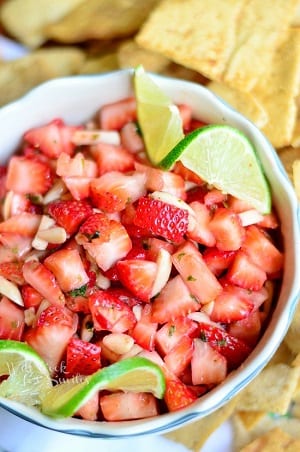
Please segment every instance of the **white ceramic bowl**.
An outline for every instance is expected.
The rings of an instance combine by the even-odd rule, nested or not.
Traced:
[[[31,422],[51,429],[76,435],[105,438],[116,438],[154,433],[163,433],[205,416],[225,404],[250,382],[268,362],[281,342],[291,321],[300,293],[300,212],[295,193],[275,152],[267,140],[255,126],[202,86],[188,82],[158,76],[154,76],[156,82],[176,103],[186,103],[192,106],[194,115],[210,123],[226,123],[237,127],[243,131],[254,143],[271,186],[273,199],[281,222],[285,258],[282,288],[271,320],[261,340],[249,357],[241,367],[229,375],[224,382],[190,406],[180,411],[162,415],[150,419],[125,422],[89,422],[76,419],[55,420],[45,416],[38,411],[4,399],[0,399],[0,405],[16,415]],[[103,75],[83,76],[59,79],[45,83],[21,99],[0,110],[1,161],[5,162],[14,151],[20,140],[23,133],[29,128],[43,124],[57,117],[61,117],[68,123],[79,124],[87,120],[98,110],[101,105],[121,99],[133,93],[132,88],[132,73],[129,69]]]

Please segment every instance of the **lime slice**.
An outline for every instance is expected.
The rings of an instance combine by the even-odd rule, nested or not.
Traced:
[[[50,416],[58,418],[71,416],[90,398],[99,390],[106,389],[114,391],[119,390],[137,392],[150,392],[158,398],[162,398],[165,390],[165,381],[164,376],[160,367],[147,359],[142,357],[134,357],[122,360],[102,369],[91,375],[80,380],[76,377],[54,386],[47,394],[42,403],[42,412]]]
[[[178,108],[172,102],[169,98],[153,81],[145,72],[142,66],[138,66],[135,71],[134,76],[134,80],[135,94],[137,102],[137,112],[138,120],[145,144],[148,157],[151,163],[155,165],[161,161],[169,152],[184,136],[183,132],[182,121]]]
[[[169,169],[178,159],[182,162],[184,166],[193,171],[208,183],[222,191],[248,202],[261,213],[266,214],[270,212],[271,206],[271,198],[269,186],[265,177],[259,160],[252,144],[244,134],[236,128],[226,125],[209,125],[195,130],[183,138],[169,153],[160,163],[159,166],[165,169]]]
[[[25,343],[11,340],[0,340],[0,376],[9,375],[9,377],[0,384],[0,396],[32,406],[40,405],[43,397],[48,390],[52,387],[52,383],[47,365],[37,353],[29,346]]]

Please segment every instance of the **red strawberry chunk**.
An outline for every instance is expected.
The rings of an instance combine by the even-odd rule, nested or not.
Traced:
[[[6,185],[7,190],[12,190],[17,193],[24,194],[28,194],[32,193],[37,194],[44,194],[48,191],[52,184],[52,174],[49,165],[36,159],[33,159],[19,156],[15,156],[10,159],[7,172]]]
[[[239,290],[235,290],[235,286],[226,285],[220,295],[217,296],[213,304],[213,308],[210,317],[214,322],[228,323],[246,318],[254,308],[254,304],[249,298],[243,297],[241,292]]]
[[[56,172],[58,176],[65,178],[74,177],[82,177],[93,178],[97,176],[97,167],[96,163],[92,160],[88,159],[80,152],[76,153],[76,155],[72,158],[67,154],[63,152],[60,155],[57,160]]]
[[[21,290],[23,302],[26,309],[33,307],[35,308],[38,307],[43,299],[43,297],[38,291],[28,284],[24,284],[26,285],[23,285]]]
[[[136,108],[136,100],[132,97],[125,99],[109,104],[104,105],[100,110],[99,115],[99,120],[101,129],[108,130],[119,130],[127,123],[131,121],[136,121],[137,117]]]
[[[193,354],[193,339],[188,336],[183,336],[166,355],[164,358],[164,361],[169,370],[176,376],[180,376],[191,362]]]
[[[132,154],[127,150],[124,147],[111,144],[103,143],[99,143],[91,146],[91,152],[97,163],[98,171],[100,176],[107,172],[114,171],[126,172],[134,169],[134,158]]]
[[[5,166],[1,166],[0,164],[0,200],[2,200],[3,199],[5,195],[7,190],[6,187],[6,177],[7,169]]]
[[[128,122],[128,123],[124,125],[120,131],[120,135],[122,146],[124,146],[127,150],[133,154],[137,153],[143,150],[144,148],[144,143],[142,138],[138,131],[138,129],[136,123],[132,122]]]
[[[256,291],[262,288],[267,278],[266,272],[260,267],[253,263],[249,257],[242,251],[238,251],[227,273],[227,278],[231,283],[239,286],[243,288]]]
[[[185,336],[193,337],[193,336],[197,331],[197,323],[193,321],[187,317],[183,316],[179,316],[172,321],[166,323],[157,331],[155,339],[157,349],[159,350],[162,355],[164,355],[171,351],[176,344]]]
[[[122,283],[130,292],[141,300],[145,302],[149,302],[152,294],[152,290],[157,273],[157,264],[152,261],[137,259],[128,259],[117,262],[117,270],[119,279]]]
[[[86,272],[78,250],[74,249],[74,250],[61,249],[61,250],[55,252],[48,256],[44,261],[44,265],[53,273],[57,280],[60,287],[64,292],[68,292],[81,287],[88,283],[89,278]]]
[[[90,375],[99,370],[101,366],[101,362],[100,358],[101,350],[100,346],[96,344],[84,341],[80,339],[73,337],[69,342],[67,346],[66,355],[66,364],[65,375],[69,378],[73,377],[77,375]]]
[[[182,241],[188,227],[188,211],[166,203],[157,199],[154,199],[150,197],[141,197],[138,202],[134,224],[141,227],[149,229],[151,233],[156,234],[168,240],[178,243]]]
[[[158,409],[156,399],[152,394],[139,392],[138,393],[130,392],[119,392],[100,396],[100,406],[105,420],[110,421],[121,421],[137,419],[150,417],[158,415]]]
[[[164,400],[166,404],[168,409],[170,412],[177,411],[181,409],[186,407],[195,401],[197,397],[194,392],[190,389],[182,382],[178,379],[172,380],[167,380],[166,385],[166,391],[164,396]]]
[[[185,104],[178,104],[177,106],[179,110],[180,115],[182,120],[182,125],[184,130],[188,130],[190,129],[190,125],[192,118],[192,109],[189,105]]]
[[[99,331],[104,330],[110,331],[114,333],[123,333],[134,327],[136,319],[130,307],[111,293],[99,289],[97,292],[89,296],[89,305],[93,320],[95,329]]]
[[[49,204],[48,209],[48,213],[53,217],[57,224],[65,229],[67,233],[71,235],[77,232],[81,223],[89,217],[93,212],[92,207],[86,201],[66,200],[57,200]]]
[[[95,421],[98,419],[99,403],[99,394],[98,392],[92,396],[79,408],[75,414],[75,416],[80,416],[82,419],[91,421]]]
[[[211,247],[215,245],[216,240],[209,226],[211,218],[211,214],[208,208],[204,204],[197,201],[194,201],[188,205],[194,210],[194,222],[190,223],[188,228],[187,235],[188,238],[206,246]]]
[[[200,339],[194,339],[194,348],[193,355],[191,361],[192,381],[193,385],[215,385],[222,382],[226,378],[227,372],[227,362],[225,358],[218,351],[211,347],[209,343],[204,342]]]
[[[152,307],[150,304],[146,304],[142,310],[141,317],[136,324],[131,332],[131,335],[134,339],[136,343],[146,350],[153,351],[155,348],[155,338],[158,324],[152,320]]]
[[[78,129],[77,127],[66,126],[61,119],[56,119],[47,124],[47,125],[31,129],[25,133],[24,138],[26,142],[37,148],[43,153],[50,158],[57,158],[62,151],[70,155],[74,154],[75,146],[71,141],[74,131]]]
[[[216,276],[220,276],[224,271],[228,269],[234,258],[236,251],[222,251],[215,247],[210,248],[206,248],[203,253],[203,258],[205,262],[208,267]]]
[[[22,213],[14,216],[7,219],[7,220],[0,223],[0,233],[10,233],[14,235],[18,235],[20,236],[33,238],[37,231],[40,223],[41,217],[35,214],[27,212]],[[3,244],[3,235],[1,240]]]
[[[0,275],[12,282],[13,282],[18,285],[21,285],[25,283],[25,281],[23,276],[22,267],[24,265],[20,262],[2,262],[4,263],[0,263]]]
[[[22,337],[24,329],[25,324],[24,317],[24,313],[23,309],[19,307],[14,303],[7,298],[3,296],[0,301],[0,339],[8,339],[20,341]]]
[[[229,325],[228,332],[231,335],[241,340],[245,343],[252,348],[256,345],[260,336],[262,324],[261,316],[261,312],[259,310],[255,310],[250,313],[246,318],[232,323]]]
[[[206,187],[206,185],[203,185],[203,180],[195,173],[189,169],[184,166],[181,161],[177,161],[175,164],[173,171],[174,173],[179,175],[186,181],[192,182],[200,186]],[[206,194],[207,190],[206,188],[205,192]],[[189,197],[189,192],[188,195]]]
[[[244,228],[242,226],[241,221],[238,215],[228,209],[224,208],[218,208],[215,212],[213,217],[209,225],[210,229],[214,235],[216,240],[216,247],[222,251],[232,251],[236,250],[240,248],[243,242],[245,234]]]

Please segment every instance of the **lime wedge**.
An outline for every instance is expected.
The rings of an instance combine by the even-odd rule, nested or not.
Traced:
[[[270,212],[271,206],[271,198],[269,186],[264,174],[255,150],[252,144],[244,134],[236,128],[226,125],[208,125],[192,132],[184,137],[162,160],[158,165],[165,169],[169,169],[178,159],[182,162],[184,166],[193,171],[209,184],[224,192],[232,195],[240,199],[248,202],[261,213],[266,214]]]
[[[106,389],[114,391],[119,390],[137,392],[150,392],[158,398],[162,398],[165,390],[165,381],[164,376],[160,367],[147,359],[142,357],[134,357],[122,360],[102,369],[80,381],[77,376],[53,387],[42,401],[42,412],[50,416],[58,418],[71,416],[91,397],[99,390]]]
[[[6,398],[31,406],[36,406],[41,404],[41,400],[47,391],[52,387],[52,383],[47,365],[33,349],[25,343],[11,340],[0,340],[0,376],[9,375],[9,377],[0,384],[0,396]]]
[[[138,66],[134,73],[134,80],[135,94],[137,102],[137,115],[139,124],[145,144],[148,157],[151,163],[155,165],[161,161],[169,152],[184,136],[183,132],[182,121],[178,108],[172,102],[169,98],[153,81],[145,72],[142,66]]]

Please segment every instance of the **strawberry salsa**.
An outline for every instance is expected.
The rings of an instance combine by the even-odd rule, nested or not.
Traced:
[[[138,128],[135,98],[130,98],[102,107],[95,117],[83,126],[66,125],[60,118],[27,131],[17,152],[0,172],[0,194],[2,201],[0,231],[0,338],[28,342],[48,364],[54,383],[79,375],[90,375],[100,368],[125,358],[137,355],[148,358],[160,366],[166,379],[165,399],[159,401],[151,394],[100,391],[74,415],[84,419],[114,421],[143,418],[177,410],[188,405],[223,381],[230,372],[240,366],[256,345],[270,316],[273,294],[281,280],[283,256],[278,246],[279,224],[275,212],[263,216],[251,206],[208,185],[178,161],[170,172],[152,167],[147,160],[143,140]],[[193,118],[189,105],[179,105],[185,133],[202,126],[201,122]]]

